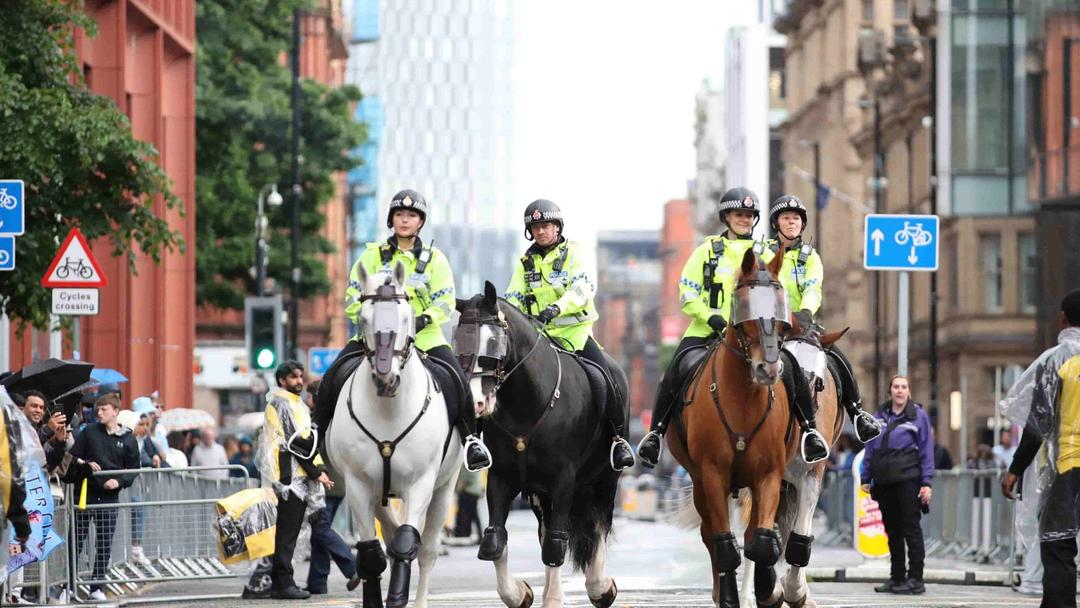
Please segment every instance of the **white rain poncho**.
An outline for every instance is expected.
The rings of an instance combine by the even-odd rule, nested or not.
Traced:
[[[1080,462],[1080,395],[1074,394],[1078,380],[1071,373],[1080,371],[1080,327],[1070,327],[1060,331],[1058,345],[1046,351],[1026,369],[999,404],[1001,414],[1042,440],[1047,462],[1040,469],[1037,483],[1023,485],[1024,500],[1035,499],[1039,506],[1039,540],[1051,541],[1075,537],[1080,530],[1080,467],[1075,466]],[[1066,396],[1071,403],[1063,404],[1063,387],[1067,392]],[[1062,374],[1069,374],[1068,383],[1062,382]]]

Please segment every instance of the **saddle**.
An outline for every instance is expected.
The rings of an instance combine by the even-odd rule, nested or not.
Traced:
[[[446,363],[434,357],[420,357],[426,368],[431,374],[436,391],[443,394],[447,409],[448,420],[451,426],[457,421],[462,406],[460,395],[467,394],[468,387],[463,386],[453,369]],[[363,360],[363,351],[356,351],[346,355],[335,368],[332,375],[324,377],[318,391],[329,390],[328,399],[324,402],[328,408],[329,412],[317,414],[317,420],[325,432],[333,418],[341,390]],[[454,390],[444,390],[443,387],[454,387]]]
[[[609,400],[613,400],[621,405],[621,394],[613,380],[599,365],[584,357],[575,354],[575,358],[580,364],[588,379],[594,403],[603,419]]]

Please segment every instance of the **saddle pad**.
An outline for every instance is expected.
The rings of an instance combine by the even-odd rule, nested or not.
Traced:
[[[447,363],[434,357],[429,356],[422,359],[426,368],[432,376],[436,389],[442,393],[446,404],[448,421],[452,428],[458,417],[461,408],[460,397],[465,389],[461,387],[456,373]]]
[[[600,367],[591,361],[583,357],[575,356],[581,365],[588,379],[596,411],[605,412],[608,398],[608,381]]]

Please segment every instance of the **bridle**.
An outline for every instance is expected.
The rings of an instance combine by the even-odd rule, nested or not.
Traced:
[[[373,370],[380,374],[386,374],[390,372],[390,366],[393,358],[398,357],[402,358],[402,369],[406,365],[413,352],[414,336],[408,336],[402,348],[395,348],[397,331],[378,331],[374,333],[374,348],[367,344],[365,339],[361,341],[363,348],[361,355],[367,359]],[[374,294],[365,294],[360,297],[361,302],[385,303],[407,301],[409,297],[405,293],[397,291],[388,276],[385,283],[378,286]]]
[[[506,353],[513,352],[514,348],[514,340],[503,312],[499,309],[496,314],[482,315],[478,308],[468,308],[462,312],[459,321],[459,327],[476,326],[476,343],[471,346],[471,352],[465,352],[460,348],[458,355],[461,360],[462,366],[468,377],[492,378],[494,382],[493,392],[497,393],[502,386],[536,351],[541,342],[540,335],[526,355],[517,361],[509,370],[505,369],[506,354],[500,357],[493,357],[495,364],[489,368],[480,364],[480,371],[476,373],[477,361],[480,357],[479,348],[479,328],[485,325],[498,327],[506,338],[507,342]],[[561,376],[561,361],[560,363],[560,378]]]
[[[742,325],[750,320],[758,325],[759,339],[765,352],[764,358],[767,363],[776,363],[779,359],[779,352],[782,346],[783,338],[777,334],[775,321],[789,322],[785,319],[767,319],[761,316],[755,319],[747,319],[732,324],[738,348],[733,347],[721,338],[721,343],[730,351],[737,356],[741,357],[748,365],[752,365],[751,346],[750,340]],[[754,278],[739,281],[733,292],[735,299],[740,290],[756,287],[766,287],[783,291],[783,286],[765,271],[759,270]]]

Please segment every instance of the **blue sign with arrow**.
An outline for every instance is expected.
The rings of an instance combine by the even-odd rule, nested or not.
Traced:
[[[336,359],[341,350],[338,348],[332,348],[319,347],[309,349],[309,363],[308,370],[311,375],[323,376]]]
[[[935,215],[905,215],[871,214],[866,216],[864,226],[864,268],[871,270],[923,271],[937,271],[939,262],[939,217]]]
[[[0,235],[23,235],[25,230],[25,208],[24,201],[25,188],[23,180],[0,180]]]
[[[10,271],[15,269],[15,236],[0,235],[0,271]]]

